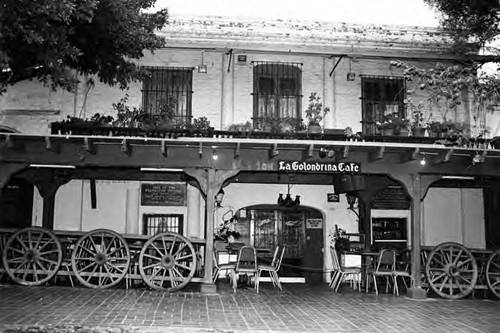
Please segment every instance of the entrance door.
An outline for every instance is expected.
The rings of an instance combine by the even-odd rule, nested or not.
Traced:
[[[33,190],[33,185],[26,181],[21,179],[13,179],[0,191],[0,227],[22,228],[31,226],[32,222]]]
[[[253,245],[261,250],[268,249],[271,256],[276,245],[280,244],[287,245],[287,247],[279,274],[283,278],[289,277],[291,281],[304,281],[309,284],[322,283],[323,257],[323,223],[321,211],[306,207],[285,208],[274,205],[260,205],[241,209],[238,213],[239,217],[236,226],[237,231],[242,235],[239,241]]]
[[[323,235],[323,221],[322,214],[314,210],[312,210],[305,213],[305,230],[306,246],[304,260],[304,269],[306,281],[307,284],[319,284],[323,282],[323,274],[322,274],[324,262]]]

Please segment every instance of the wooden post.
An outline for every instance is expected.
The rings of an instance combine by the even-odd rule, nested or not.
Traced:
[[[439,176],[423,176],[420,174],[416,173],[414,174],[390,174],[393,178],[400,181],[406,188],[407,192],[411,198],[411,238],[412,242],[411,247],[411,272],[412,286],[408,290],[408,296],[417,299],[423,299],[427,297],[427,292],[422,288],[422,284],[421,249],[421,204],[431,184],[440,178]]]
[[[223,183],[228,179],[239,173],[239,170],[192,169],[184,169],[184,172],[197,180],[200,186],[200,190],[205,194],[206,200],[206,214],[205,233],[206,237],[204,273],[203,284],[201,288],[201,292],[208,293],[216,292],[216,285],[212,282],[213,264],[213,252],[214,238],[213,234],[214,226],[215,196],[222,187]]]
[[[43,199],[42,227],[53,231],[54,223],[54,216],[55,196],[59,187],[70,181],[72,177],[68,172],[60,170],[45,170],[41,170],[36,173],[37,174],[27,178],[38,188],[39,192]]]

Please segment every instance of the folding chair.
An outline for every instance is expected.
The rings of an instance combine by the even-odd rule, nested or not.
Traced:
[[[237,284],[239,275],[243,274],[248,275],[255,275],[255,286],[258,285],[258,270],[256,250],[253,246],[244,246],[240,249],[234,271],[232,275],[233,287],[234,292],[236,293]]]
[[[275,250],[271,264],[258,264],[258,272],[256,281],[256,285],[257,293],[259,292],[259,286],[261,273],[265,271],[269,272],[273,286],[277,286],[279,290],[282,290],[281,284],[279,280],[278,272],[281,266],[281,263],[286,249],[286,245],[278,245]]]

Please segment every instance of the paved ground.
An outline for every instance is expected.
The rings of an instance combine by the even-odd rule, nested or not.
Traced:
[[[30,287],[10,285],[0,285],[0,332],[190,332],[352,332],[413,332],[417,333],[452,332],[500,332],[500,301],[467,299],[451,301],[439,298],[416,300],[400,297],[353,292],[348,288],[343,288],[340,293],[331,292],[326,285],[313,287],[286,284],[282,292],[274,290],[267,282],[258,295],[251,289],[239,289],[236,295],[225,288],[220,288],[218,294],[210,295],[184,291],[170,294],[142,289],[125,290],[121,289],[99,290],[55,286],[43,287]]]

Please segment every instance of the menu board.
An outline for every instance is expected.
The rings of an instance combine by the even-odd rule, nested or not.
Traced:
[[[168,184],[150,183],[146,183],[141,185],[141,206],[186,206],[186,184]]]

